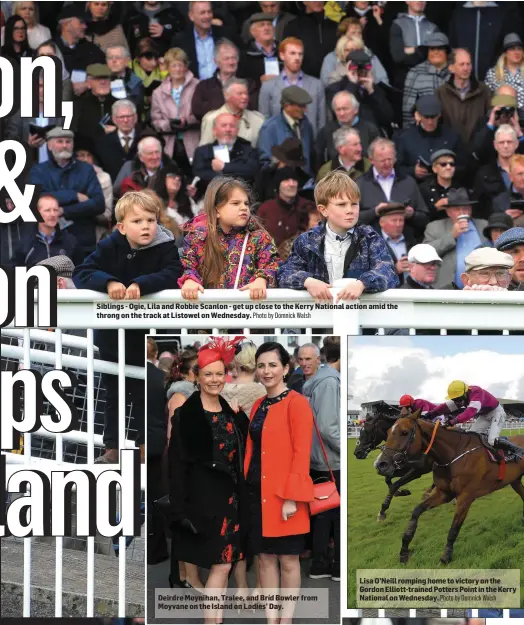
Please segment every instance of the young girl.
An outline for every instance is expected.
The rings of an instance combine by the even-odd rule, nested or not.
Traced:
[[[184,299],[197,301],[199,292],[203,294],[204,288],[225,289],[238,288],[242,291],[249,290],[251,299],[266,299],[266,287],[276,287],[276,273],[280,259],[273,239],[250,212],[250,197],[249,188],[244,181],[226,177],[217,177],[210,182],[204,200],[204,216],[196,218],[187,228],[182,259],[184,273],[179,282]]]

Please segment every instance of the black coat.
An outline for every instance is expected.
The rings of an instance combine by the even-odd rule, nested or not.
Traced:
[[[416,245],[417,243],[413,229],[409,225],[405,225],[403,232],[405,239],[406,249],[409,254],[410,249]],[[394,263],[398,262],[393,250],[388,243],[384,240],[389,253]],[[382,231],[378,219],[373,225],[372,223],[374,229],[382,236]],[[400,289],[404,284],[405,280],[403,275],[397,275],[400,282]]]
[[[63,230],[56,228],[54,240],[48,245],[39,232],[37,226],[31,224],[31,232],[26,235],[19,243],[14,252],[11,262],[14,266],[24,266],[30,268],[40,262],[53,256],[63,255],[68,257],[75,263],[83,261],[83,255],[78,247],[76,238],[67,229]]]
[[[197,78],[200,78],[198,61],[195,42],[193,23],[192,25],[174,36],[171,43],[171,47],[177,47],[183,49],[189,58],[189,68]],[[211,31],[215,46],[219,40],[224,38],[232,40],[236,43],[236,37],[230,30],[225,27],[213,26]]]
[[[111,123],[111,116],[112,106],[117,100],[110,94],[102,100],[95,96],[89,91],[75,104],[75,112],[72,125],[72,128],[76,136],[89,142],[94,142],[95,146],[107,136],[100,122],[107,114],[109,117],[106,125]]]
[[[117,131],[108,134],[95,144],[96,153],[99,163],[103,170],[107,172],[114,183],[118,175],[125,162],[132,159],[136,156],[137,149],[137,145],[141,137],[139,128],[135,126],[135,131],[134,140],[130,147],[129,152],[126,154],[121,144]]]
[[[447,188],[440,185],[437,181],[437,176],[432,174],[424,179],[419,186],[420,191],[423,198],[428,209],[429,217],[429,222],[447,218],[446,210],[437,210],[435,205],[439,200],[447,197],[450,189],[459,187],[458,186],[453,179],[451,186]]]
[[[496,161],[494,161],[489,164],[484,166],[479,169],[475,177],[474,186],[474,198],[480,202],[481,212],[477,212],[475,215],[486,220],[493,211],[493,200],[499,195],[508,192],[500,170]]]
[[[320,13],[302,14],[290,22],[285,28],[284,33],[284,37],[296,37],[302,40],[304,44],[304,58],[302,66],[302,71],[306,74],[319,78],[323,61],[326,55],[334,50],[337,42],[337,30],[338,24],[324,16],[324,12]]]
[[[248,182],[252,182],[259,169],[258,156],[257,149],[252,147],[249,142],[238,137],[230,152],[230,163],[226,164],[222,172],[214,172],[210,164],[214,158],[213,146],[218,144],[216,142],[198,147],[194,154],[193,163],[193,174],[201,179],[199,183],[199,188],[203,190],[207,188],[207,184],[214,178],[221,175],[239,177]]]
[[[162,36],[153,38],[162,56],[170,46],[171,38],[185,27],[186,21],[176,8],[169,6],[173,3],[165,3],[169,5],[160,10],[155,16],[158,21],[164,28]],[[134,8],[125,19],[124,24],[124,29],[132,56],[134,57],[138,41],[143,38],[150,37],[149,28],[149,16],[143,12],[140,8]]]
[[[239,65],[237,73],[239,77],[250,79],[255,82],[258,91],[260,90],[261,86],[260,78],[265,74],[265,56],[261,50],[256,46],[254,41],[251,41],[246,48],[240,54]],[[277,45],[274,56],[278,59],[278,45]],[[279,59],[279,64],[282,69],[283,64]]]
[[[240,530],[243,534],[247,528],[245,520],[246,516],[243,471],[244,453],[249,421],[243,412],[235,414],[227,402],[220,397],[221,410],[232,418],[235,428],[231,435],[237,438],[236,470],[238,478],[236,483],[228,465],[219,460],[213,437],[213,432],[203,408],[200,393],[195,391],[173,415],[169,454],[170,495],[173,526],[173,553],[177,560],[194,563],[205,568],[218,561],[224,540],[221,534],[223,520],[230,510],[229,500],[235,493],[239,499],[239,516]],[[184,519],[189,519],[198,532],[195,536],[179,524]]]
[[[54,41],[63,56],[66,69],[71,74],[73,70],[86,70],[88,65],[96,63],[106,64],[105,52],[95,44],[85,39],[81,39],[74,48],[70,48],[64,45],[61,37],[57,36]]]
[[[362,119],[372,123],[379,128],[383,128],[389,131],[390,127],[394,120],[394,111],[385,94],[385,92],[381,84],[375,85],[374,91],[371,95],[365,90],[358,85],[350,82],[346,75],[341,80],[328,86],[326,90],[326,106],[331,107],[333,98],[339,91],[347,91],[353,94],[360,103],[359,115]]]
[[[192,99],[191,110],[196,118],[201,121],[205,114],[211,111],[217,110],[223,106],[225,102],[223,92],[223,86],[217,76],[218,70],[213,77],[199,82],[196,88]],[[248,79],[249,102],[248,109],[257,111],[258,105],[259,85],[250,79]]]
[[[321,128],[317,135],[315,148],[316,152],[316,161],[318,165],[337,158],[338,154],[333,141],[333,133],[341,127],[338,121],[335,119]],[[359,121],[352,127],[359,131],[362,147],[365,155],[367,155],[368,148],[372,141],[380,135],[378,128],[372,123],[364,119],[359,119]]]
[[[164,372],[148,361],[147,366],[147,457],[158,456],[163,454],[167,441],[166,399],[166,394],[164,384]]]

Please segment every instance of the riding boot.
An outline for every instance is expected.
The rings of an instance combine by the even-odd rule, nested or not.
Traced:
[[[512,452],[519,459],[524,457],[524,449],[519,446],[505,437],[498,437],[495,442],[495,447]]]

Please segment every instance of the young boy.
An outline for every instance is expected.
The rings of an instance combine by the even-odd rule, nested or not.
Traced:
[[[62,211],[57,200],[52,195],[42,194],[38,200],[37,208],[43,221],[36,224],[31,224],[31,227],[26,229],[27,234],[20,241],[14,251],[9,264],[16,266],[23,266],[30,268],[37,264],[41,261],[56,256],[67,256],[73,261],[81,261],[82,257],[78,256],[76,239],[67,229],[61,230],[58,224]]]
[[[117,228],[110,236],[100,241],[96,249],[73,273],[73,280],[77,289],[88,289],[107,293],[112,300],[135,299],[164,290],[178,288],[177,281],[182,276],[182,268],[173,235],[157,222],[161,206],[161,199],[150,191],[128,192],[118,202],[115,209]],[[102,463],[118,463],[118,377],[103,373],[103,380],[106,390],[105,424],[103,441],[106,451],[96,462]],[[142,460],[144,456],[144,384],[127,378],[128,385],[126,390],[132,397],[137,433],[137,443],[140,447]],[[128,331],[126,333],[126,364],[144,367],[145,360],[144,341],[146,331]],[[96,331],[95,342],[99,347],[101,360],[118,361],[118,338],[115,330]]]
[[[287,261],[279,268],[277,276],[279,288],[306,289],[316,302],[332,301],[332,296],[329,289],[338,279],[351,278],[357,280],[340,290],[337,301],[358,299],[363,292],[374,293],[396,288],[399,284],[393,262],[382,237],[370,227],[357,225],[360,207],[360,191],[356,184],[346,173],[335,170],[322,179],[315,187],[315,201],[324,221],[309,231],[299,236]]]

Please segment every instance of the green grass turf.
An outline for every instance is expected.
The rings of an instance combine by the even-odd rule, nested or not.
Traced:
[[[521,607],[524,607],[524,525],[522,521],[523,506],[520,498],[509,486],[497,492],[477,500],[472,506],[455,544],[454,556],[450,565],[440,565],[440,556],[444,549],[448,532],[454,513],[454,504],[446,504],[425,513],[420,518],[417,532],[411,544],[412,555],[407,566],[399,563],[401,538],[415,506],[421,501],[423,492],[432,482],[431,473],[403,487],[412,491],[412,496],[393,499],[385,522],[377,523],[376,518],[387,492],[387,488],[383,477],[379,476],[372,465],[380,451],[372,452],[366,460],[357,460],[353,453],[357,440],[348,438],[348,609],[356,608],[356,577],[354,572],[358,569],[381,569],[396,568],[425,569],[480,569],[484,568],[521,569]],[[510,435],[522,434],[523,430],[504,433]]]

